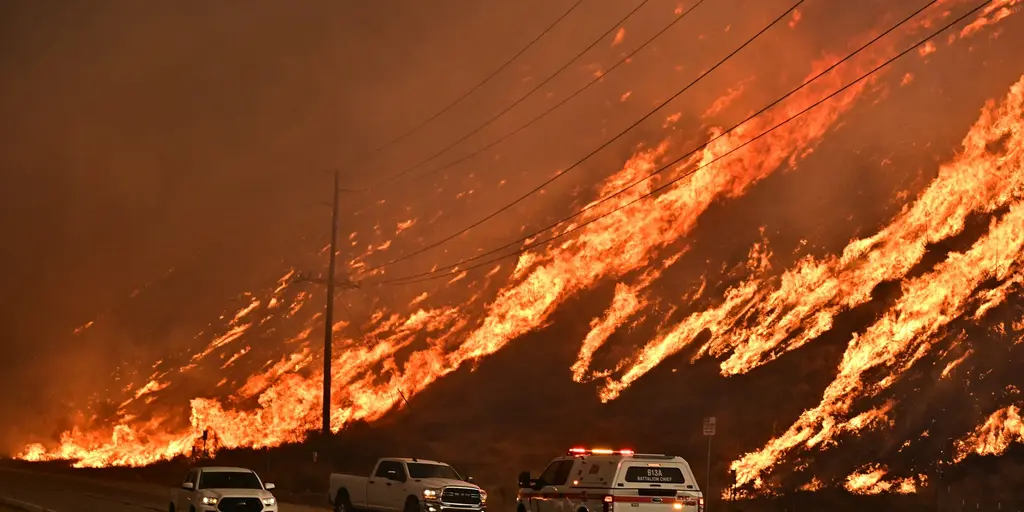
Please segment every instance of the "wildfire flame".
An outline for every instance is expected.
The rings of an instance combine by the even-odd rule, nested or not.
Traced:
[[[979,319],[1024,284],[1024,77],[998,102],[989,102],[963,140],[961,152],[940,167],[932,183],[875,235],[851,241],[838,256],[807,258],[772,278],[766,244],[752,249],[744,278],[725,292],[718,304],[669,325],[667,314],[659,317],[666,327],[632,356],[606,371],[592,371],[595,353],[618,331],[659,302],[649,289],[687,250],[682,243],[712,204],[741,196],[772,173],[800,164],[855,106],[885,94],[885,71],[855,86],[725,158],[717,160],[886,60],[902,45],[944,19],[963,0],[946,0],[887,38],[762,115],[712,143],[665,174],[629,190],[614,201],[591,203],[576,225],[592,221],[561,245],[524,253],[504,284],[482,308],[483,290],[458,306],[437,306],[435,294],[416,289],[404,314],[380,307],[370,317],[366,335],[355,340],[343,334],[334,340],[332,429],[340,430],[353,421],[378,419],[447,374],[498,351],[519,336],[542,327],[567,299],[612,279],[618,283],[605,313],[592,321],[571,370],[576,382],[602,377],[599,399],[611,401],[668,357],[692,345],[702,332],[710,332],[693,357],[722,357],[722,375],[744,374],[812,341],[831,328],[838,314],[870,301],[872,290],[884,281],[900,281],[903,293],[881,318],[850,340],[844,357],[818,405],[802,413],[787,431],[731,464],[738,484],[766,491],[765,475],[798,450],[827,449],[840,434],[890,424],[891,402],[862,412],[853,406],[863,399],[877,397],[934,349],[952,320],[967,315]],[[298,319],[312,295],[290,287],[291,271],[262,293],[248,297],[221,332],[177,370],[167,363],[122,403],[120,421],[111,428],[82,426],[64,433],[58,446],[30,445],[20,456],[26,460],[73,459],[80,466],[142,465],[188,453],[207,429],[215,434],[215,447],[269,447],[300,440],[319,424],[321,379],[316,350],[308,338],[320,314]],[[167,389],[175,372],[189,371],[214,353],[223,355],[218,368],[236,367],[255,358],[260,346],[246,337],[264,324],[301,333],[285,342],[288,354],[270,359],[226,398],[196,397],[190,401],[189,425],[175,425],[169,416],[132,416],[128,409]],[[958,461],[969,453],[1000,454],[1010,442],[1024,437],[1017,407],[999,411],[958,446]],[[638,150],[620,170],[600,183],[594,194],[602,198],[645,176],[683,148],[670,136]],[[962,232],[969,215],[999,214],[974,245],[919,274],[912,274],[929,245]],[[872,464],[848,476],[843,485],[853,493],[912,492],[926,481],[923,476],[891,477],[885,467]],[[984,32],[1015,12],[1016,0],[994,2],[961,31],[912,58],[934,58],[940,47]],[[704,110],[710,117],[743,94],[745,79]],[[650,200],[615,211],[623,205],[694,169],[698,170]],[[367,252],[351,261],[354,268],[392,242],[366,244]],[[839,57],[830,56],[813,63],[809,77],[832,65]],[[946,365],[945,376],[970,355],[962,350],[960,358]],[[415,228],[413,219],[398,223],[395,234]],[[471,278],[463,270],[445,286]],[[499,267],[493,267],[483,279],[497,279]],[[824,485],[815,479],[804,487],[812,491]],[[708,127],[709,140],[722,132],[720,128]],[[704,294],[704,282],[689,300]]]
[[[998,455],[1006,451],[1012,442],[1024,442],[1024,423],[1020,415],[1020,409],[1014,405],[1000,410],[992,414],[986,421],[967,437],[957,442],[955,461],[959,462],[972,453],[980,455]]]

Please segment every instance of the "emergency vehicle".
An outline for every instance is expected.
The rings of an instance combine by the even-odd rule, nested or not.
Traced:
[[[531,478],[529,472],[520,473],[517,497],[517,512],[704,512],[704,499],[688,462],[681,457],[661,454],[639,454],[626,450],[572,448],[567,455],[554,459],[537,478]]]

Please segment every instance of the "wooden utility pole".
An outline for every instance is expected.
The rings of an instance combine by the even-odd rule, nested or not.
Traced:
[[[340,173],[336,168],[333,178],[331,229],[330,237],[328,270],[326,276],[320,277],[314,277],[308,274],[298,273],[293,277],[293,282],[309,282],[326,285],[327,291],[325,314],[325,324],[323,366],[323,384],[322,397],[323,401],[322,420],[322,434],[326,436],[330,434],[331,402],[332,354],[334,297],[338,288],[342,290],[358,288],[358,284],[346,279],[340,280],[336,278],[336,265],[337,239],[340,195],[341,189],[339,185]]]
[[[331,382],[334,302],[335,284],[336,248],[338,225],[340,186],[339,182],[340,176],[339,170],[335,168],[333,180],[332,219],[331,221],[330,250],[326,285],[327,289],[325,317],[325,335],[323,361],[323,393],[322,432],[325,437],[331,433]]]

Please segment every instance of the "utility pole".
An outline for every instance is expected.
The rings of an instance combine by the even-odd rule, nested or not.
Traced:
[[[706,479],[707,485],[704,495],[704,511],[707,512],[709,510],[711,495],[711,459],[712,439],[716,432],[716,417],[710,417],[704,418],[703,425],[703,434],[708,440],[707,467]]]
[[[343,290],[358,288],[358,284],[346,279],[340,280],[336,279],[336,266],[337,238],[340,196],[340,171],[335,169],[333,179],[331,229],[330,237],[328,270],[326,276],[315,277],[308,274],[298,273],[293,277],[293,282],[309,282],[326,285],[325,329],[323,363],[323,387],[322,434],[327,437],[330,433],[331,403],[332,355],[334,296],[338,287]]]
[[[336,246],[338,226],[340,186],[339,182],[340,176],[339,170],[335,168],[333,179],[333,193],[329,259],[327,277],[327,291],[325,317],[325,335],[323,361],[323,403],[322,434],[327,437],[331,432],[330,426],[331,414],[331,383],[334,297],[335,287]]]

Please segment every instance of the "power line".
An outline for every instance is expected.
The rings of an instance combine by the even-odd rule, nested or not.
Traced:
[[[370,272],[416,256],[441,245],[471,230],[513,207],[544,188],[582,164],[652,116],[691,88],[757,39],[802,4],[806,0],[798,0],[796,3],[711,67],[639,119],[635,121],[620,132],[566,168],[562,170],[517,198],[471,224],[447,236],[416,250],[367,269],[365,271]],[[704,1],[700,1],[693,8]]]
[[[563,232],[538,241],[531,242],[513,252],[473,265],[461,270],[466,271],[486,266],[503,259],[523,253],[538,246],[545,245],[580,230],[589,225],[650,197],[758,140],[822,104],[853,86],[861,82],[983,8],[994,0],[986,0],[959,17],[951,21],[929,35],[832,93],[738,146],[719,156],[612,210]],[[469,258],[460,263],[417,274],[375,282],[370,284],[409,284],[449,277],[452,273],[443,271],[455,268],[465,262],[473,261],[494,253],[569,221],[586,211],[619,195],[676,164],[712,142],[763,112],[786,97],[784,96],[753,116],[734,126],[727,131],[703,145],[699,148],[684,155],[635,182],[580,211],[526,237],[484,254]],[[801,85],[800,89],[858,53],[911,19],[940,0],[933,0],[897,24],[823,72]],[[794,94],[795,90],[786,95]]]
[[[602,80],[618,67],[630,61],[630,59],[649,45],[655,40],[685,18],[706,0],[700,0],[659,31],[607,69],[602,73],[597,75],[589,82],[582,87],[539,114],[524,124],[482,147],[467,154],[455,160],[413,177],[413,179],[421,179],[457,165],[496,146],[542,119],[552,112],[573,99],[595,84]]]
[[[553,29],[557,25],[572,13],[585,0],[577,0],[571,7],[557,18],[526,45],[481,81],[458,97],[446,106],[400,135],[364,154],[362,158],[371,156],[403,140],[450,110],[478,90],[510,65]]]
[[[480,125],[430,156],[407,168],[383,180],[375,185],[370,186],[374,188],[395,180],[431,161],[440,156],[485,128],[531,96],[590,50],[651,0],[642,0],[639,4],[589,45],[548,77],[515,101]]]

